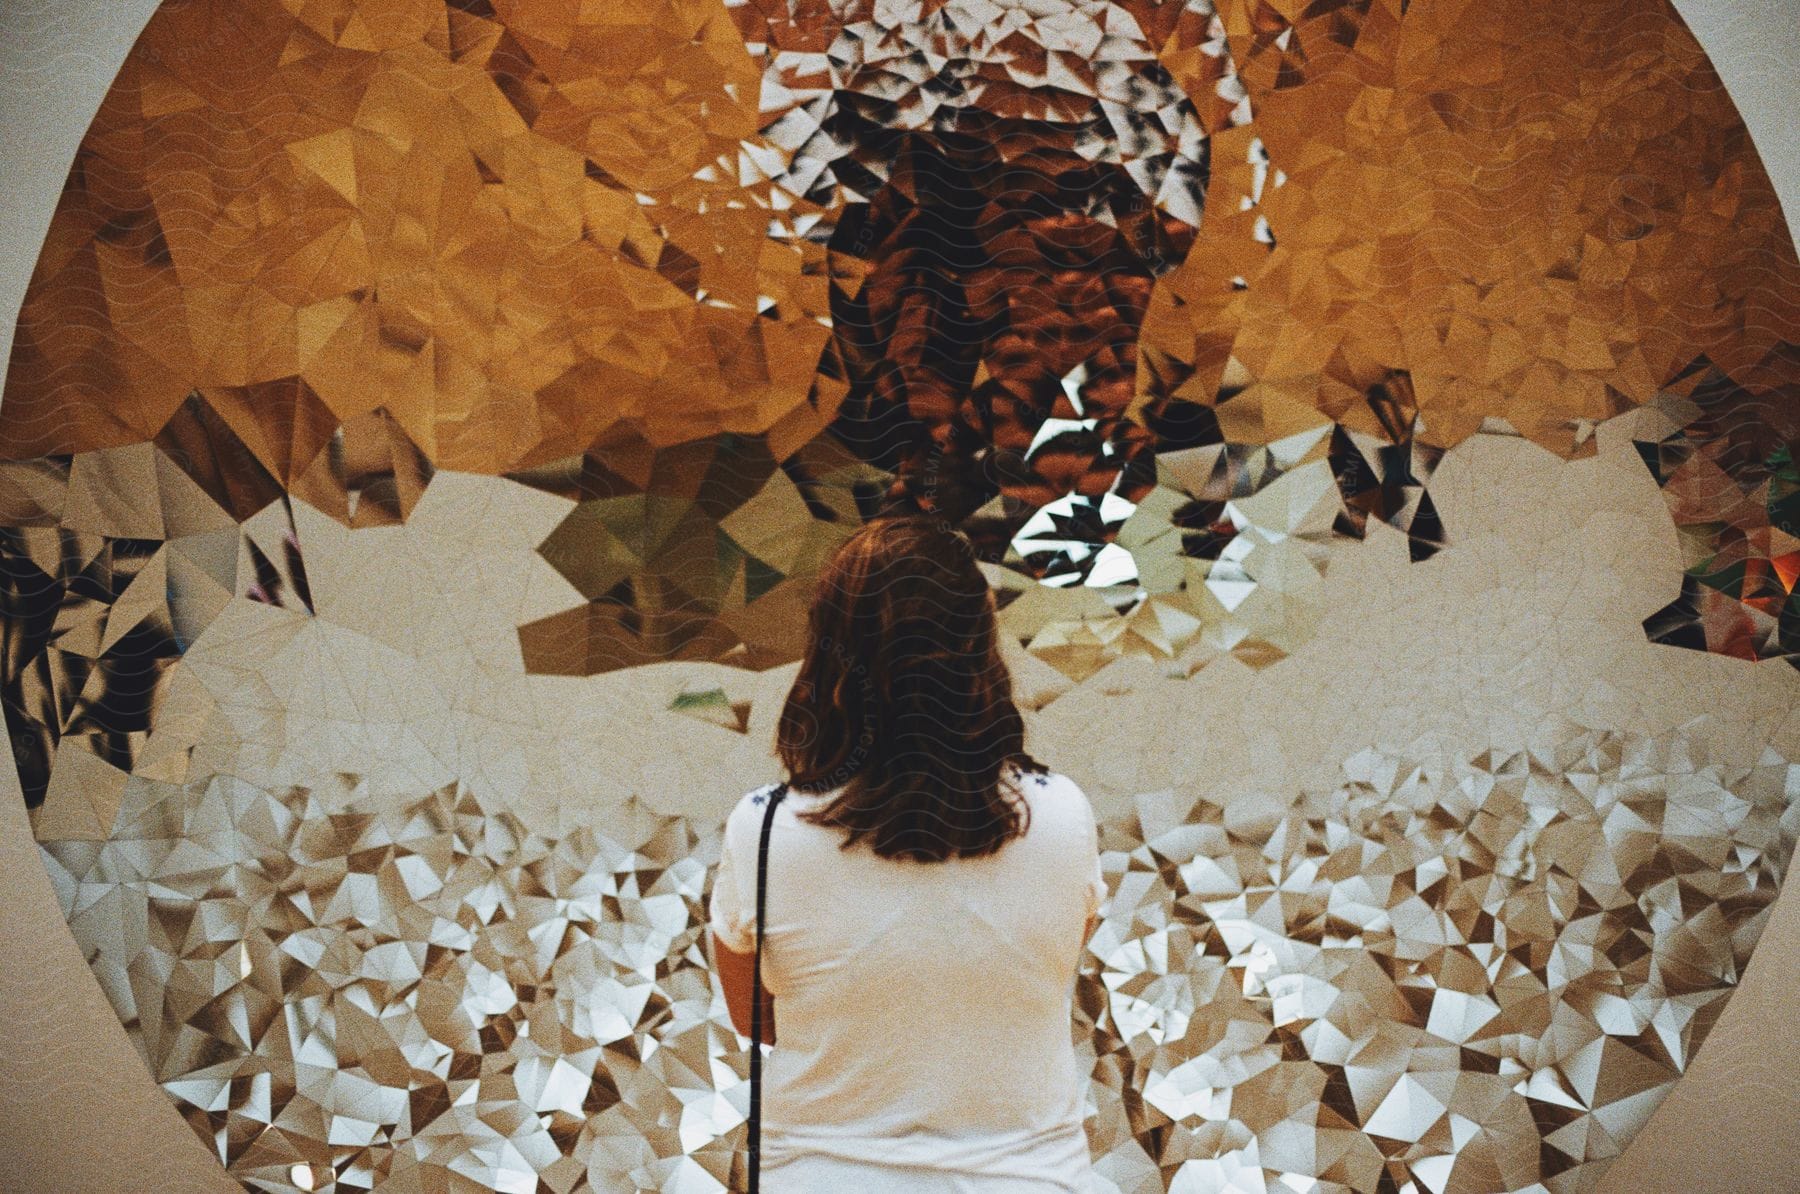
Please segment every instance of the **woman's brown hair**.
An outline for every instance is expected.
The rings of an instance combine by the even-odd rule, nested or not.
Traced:
[[[1004,774],[1009,766],[1041,774],[1045,769],[1023,747],[1023,721],[1012,698],[1010,675],[999,653],[994,603],[969,540],[934,515],[908,514],[879,517],[853,533],[828,562],[811,603],[807,651],[779,719],[776,748],[795,790],[843,791],[803,818],[846,830],[845,848],[866,838],[880,856],[930,861],[992,853],[1027,829],[1029,811]]]

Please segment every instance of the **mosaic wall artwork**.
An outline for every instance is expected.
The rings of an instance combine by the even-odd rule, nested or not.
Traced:
[[[1188,674],[1225,652],[1260,667],[1307,640],[1332,543],[1361,535],[1371,515],[1406,531],[1418,558],[1445,541],[1428,482],[1441,453],[1481,428],[1512,429],[1566,456],[1591,451],[1597,422],[1649,403],[1666,405],[1670,429],[1644,452],[1689,543],[1690,591],[1645,628],[1656,639],[1758,659],[1794,653],[1800,276],[1776,199],[1731,102],[1672,11],[1636,1],[1547,14],[1525,4],[1338,4],[1297,9],[1189,0],[1049,3],[696,0],[654,5],[185,3],[165,4],[133,52],[79,153],[22,314],[0,425],[0,454],[40,462],[149,441],[239,522],[286,494],[359,525],[403,515],[434,467],[497,474],[580,502],[542,550],[579,593],[566,610],[519,627],[528,669],[580,675],[672,657],[768,664],[795,656],[792,616],[824,551],[884,500],[939,508],[966,525],[996,565],[1015,635],[1074,677],[1135,654]]]
[[[1093,1075],[1089,1135],[1098,1173],[1120,1191],[1576,1191],[1591,1185],[1683,1071],[1747,961],[1800,830],[1800,763],[1769,753],[1753,768],[1727,768],[1698,755],[1686,728],[1656,738],[1603,733],[1567,724],[1529,752],[1432,762],[1368,753],[1347,763],[1339,784],[1229,827],[1220,804],[1144,794],[1134,815],[1102,823],[1103,860],[1113,894],[1077,981],[1077,1032]],[[129,780],[109,840],[43,843],[72,930],[158,1081],[246,1188],[550,1191],[715,1190],[742,1180],[747,1061],[706,970],[704,898],[719,831],[629,805],[559,839],[536,836],[455,786],[403,800],[368,798],[353,775],[334,778],[331,792],[263,789],[221,775],[188,785]]]
[[[967,530],[986,560],[1012,646],[1068,688],[1127,660],[1185,679],[1221,660],[1265,669],[1313,640],[1333,554],[1385,525],[1419,562],[1458,544],[1431,491],[1444,454],[1478,433],[1520,436],[1573,460],[1622,418],[1680,536],[1680,595],[1642,622],[1647,641],[1781,667],[1800,660],[1800,263],[1754,146],[1699,47],[1667,5],[1386,0],[1302,5],[1202,0],[166,0],[133,50],[77,154],[21,313],[0,412],[0,705],[36,834],[77,938],[156,1077],[236,1177],[257,1188],[717,1189],[739,1132],[742,1056],[705,979],[696,916],[718,827],[614,802],[553,835],[476,796],[477,777],[378,789],[313,755],[292,786],[245,779],[245,753],[280,754],[296,707],[353,727],[475,682],[441,674],[424,694],[333,672],[277,694],[251,663],[229,685],[189,665],[207,643],[297,652],[302,622],[331,623],[344,533],[374,543],[456,485],[460,524],[433,523],[444,544],[534,555],[555,581],[507,588],[503,650],[483,639],[482,667],[568,686],[692,662],[762,674],[797,659],[812,576],[837,542],[883,508],[936,508]],[[1221,806],[1149,794],[1107,830],[1117,895],[1080,987],[1095,1072],[1094,1155],[1118,1189],[1585,1190],[1683,1069],[1747,960],[1793,844],[1797,774],[1785,758],[1707,768],[1685,736],[1637,738],[1571,728],[1533,752],[1470,756],[1428,781],[1402,759],[1358,759],[1340,787],[1228,832]],[[419,659],[444,658],[446,592],[394,566],[384,604]],[[748,737],[756,703],[711,680],[645,702]],[[483,755],[533,778],[560,746],[521,734]],[[1499,487],[1490,501],[1530,509],[1533,493]]]

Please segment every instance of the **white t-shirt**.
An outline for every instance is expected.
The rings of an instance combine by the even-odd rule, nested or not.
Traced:
[[[837,793],[788,792],[778,808],[771,834],[762,975],[776,1005],[777,1041],[766,1058],[763,1106],[763,1167],[768,1190],[1085,1191],[1091,1162],[1083,1125],[1084,1074],[1079,1073],[1072,1041],[1072,994],[1086,918],[1105,899],[1093,810],[1085,794],[1065,776],[1022,773],[1015,780],[1031,811],[1028,831],[993,855],[926,863],[879,858],[864,841],[843,850],[844,831],[798,820],[797,812],[819,807]],[[709,911],[711,926],[725,944],[742,953],[753,949],[757,845],[771,784],[745,795],[730,814]]]

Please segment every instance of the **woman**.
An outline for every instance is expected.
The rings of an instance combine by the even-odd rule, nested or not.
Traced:
[[[1077,785],[1037,763],[1023,748],[1023,726],[998,649],[993,599],[967,539],[928,515],[876,519],[848,539],[826,567],[811,608],[807,651],[779,721],[776,749],[790,779],[770,832],[763,953],[765,1074],[762,1175],[768,1193],[1046,1194],[1086,1189],[1091,1160],[1083,1127],[1084,1086],[1071,1040],[1072,983],[1104,893],[1092,807]],[[715,956],[734,1026],[749,1036],[758,838],[773,784],[747,794],[730,814],[709,909]]]

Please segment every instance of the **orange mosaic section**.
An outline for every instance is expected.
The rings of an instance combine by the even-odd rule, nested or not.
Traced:
[[[1598,421],[1655,407],[1645,458],[1669,498],[1689,562],[1683,598],[1645,623],[1650,638],[1755,658],[1799,656],[1800,267],[1776,200],[1737,113],[1694,39],[1667,4],[1248,3],[1244,0],[836,1],[185,0],[157,12],[78,152],[22,311],[0,419],[0,458],[32,462],[151,442],[240,523],[285,494],[356,526],[404,519],[437,468],[505,475],[584,504],[544,553],[589,603],[520,629],[529,669],[583,674],[665,657],[782,661],[817,558],[882,496],[947,512],[1035,598],[1007,614],[1009,634],[1075,676],[1138,653],[1190,674],[1224,651],[1260,667],[1306,639],[1330,545],[1380,519],[1406,531],[1415,560],[1454,540],[1431,503],[1431,472],[1443,452],[1479,429],[1514,430],[1565,456],[1590,453]],[[664,506],[648,539],[630,528]]]
[[[1394,443],[1410,436],[1447,449],[1495,416],[1565,457],[1591,453],[1593,424],[1649,401],[1701,356],[1728,375],[1752,402],[1790,390],[1800,376],[1800,271],[1778,202],[1734,107],[1694,38],[1666,5],[1477,3],[1310,5],[1223,0],[1219,9],[1255,121],[1216,137],[1206,222],[1183,268],[1163,281],[1143,327],[1139,406],[1216,405],[1228,438],[1267,442],[1326,421]],[[1407,373],[1416,404],[1396,423],[1365,395],[1396,373]]]
[[[827,331],[823,245],[770,236],[771,226],[806,218],[806,203],[783,196],[776,212],[741,155],[756,128],[757,79],[741,39],[716,0],[569,6],[501,2],[221,3],[168,4],[148,24],[79,151],[23,309],[0,422],[0,455],[20,459],[150,440],[189,395],[281,422],[296,416],[274,393],[310,392],[331,422],[386,412],[435,466],[493,473],[576,453],[624,421],[653,443],[674,444],[725,432],[768,435],[790,447],[810,439],[830,416],[807,401]],[[264,468],[283,477],[311,462],[257,453]]]

